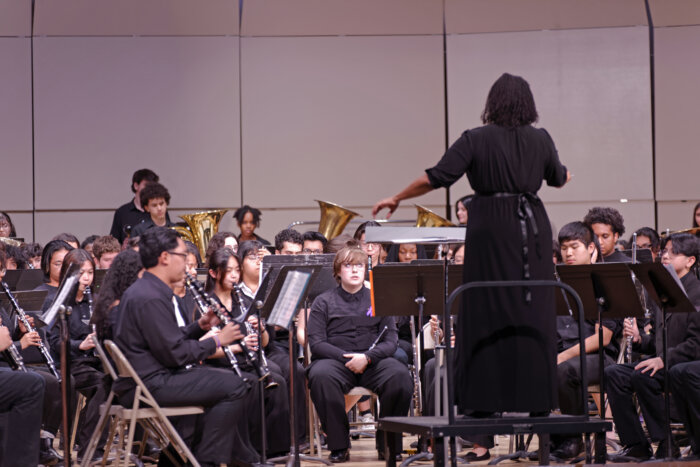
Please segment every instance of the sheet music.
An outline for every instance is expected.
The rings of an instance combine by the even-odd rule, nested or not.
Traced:
[[[64,304],[75,284],[79,279],[79,274],[75,274],[66,278],[58,294],[49,308],[44,315],[39,318],[50,327],[59,311],[60,306]]]
[[[290,271],[287,275],[284,283],[267,322],[273,325],[279,326],[285,329],[288,329],[296,311],[310,279],[311,273],[300,271]]]

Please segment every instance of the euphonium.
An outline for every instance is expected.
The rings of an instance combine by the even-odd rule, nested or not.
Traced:
[[[185,221],[188,227],[177,226],[171,227],[186,241],[190,241],[196,245],[200,253],[201,258],[205,257],[207,247],[211,237],[218,232],[219,224],[224,215],[229,210],[221,209],[182,215],[178,216]]]
[[[318,200],[314,200],[319,204],[321,211],[321,216],[319,224],[318,231],[329,240],[341,234],[351,219],[359,215],[359,214],[336,204]]]
[[[416,227],[451,227],[456,226],[451,222],[438,215],[432,211],[422,206],[416,204],[415,206],[418,212],[416,223]]]

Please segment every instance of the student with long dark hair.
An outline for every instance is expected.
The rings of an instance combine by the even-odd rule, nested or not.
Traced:
[[[9,215],[5,211],[0,211],[0,237],[15,237],[17,236],[15,227]]]
[[[43,249],[40,263],[41,269],[44,273],[46,282],[33,290],[47,290],[48,293],[41,310],[45,311],[52,302],[60,284],[60,274],[64,258],[74,247],[62,240],[51,240]]]

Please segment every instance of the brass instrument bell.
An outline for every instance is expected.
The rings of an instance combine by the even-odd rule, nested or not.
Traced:
[[[416,227],[451,227],[455,226],[453,223],[430,210],[422,206],[416,204],[415,206],[418,212],[416,223]]]
[[[321,216],[319,224],[318,231],[329,240],[341,234],[351,219],[359,215],[359,214],[334,203],[317,200],[314,200],[318,203],[321,210]]]
[[[178,216],[185,221],[188,227],[176,226],[172,227],[185,241],[189,241],[197,246],[202,260],[204,260],[208,244],[211,238],[218,232],[219,224],[224,215],[229,210],[223,209],[218,210],[214,210],[182,215]]]

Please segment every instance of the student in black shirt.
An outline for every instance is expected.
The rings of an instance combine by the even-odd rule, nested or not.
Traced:
[[[653,318],[654,326],[650,335],[640,335],[636,323],[625,323],[623,335],[632,337],[633,350],[653,356],[636,364],[624,364],[608,367],[605,371],[607,390],[613,417],[621,442],[625,447],[621,454],[642,460],[649,459],[652,453],[650,444],[642,428],[632,396],[636,393],[651,441],[660,443],[655,454],[658,459],[666,456],[666,427],[663,395],[664,379],[664,363],[662,357],[662,332],[656,323],[661,323],[661,313],[656,309]],[[667,237],[662,245],[662,263],[673,267],[690,300],[696,308],[700,307],[700,283],[691,271],[700,254],[697,238],[689,234],[674,234]],[[700,313],[671,313],[667,318],[668,346],[667,362],[670,372],[679,364],[700,359]],[[674,457],[678,456],[678,448],[673,446]],[[683,393],[673,394],[675,400]]]
[[[132,179],[131,190],[135,196],[131,201],[123,205],[116,210],[114,214],[113,221],[110,233],[121,244],[127,236],[127,231],[141,222],[148,219],[149,215],[144,210],[140,201],[140,192],[148,182],[159,182],[159,176],[149,169],[140,169],[133,173]]]
[[[631,262],[631,259],[621,252],[616,250],[615,246],[621,236],[625,231],[623,216],[616,209],[605,207],[594,207],[587,213],[582,222],[592,229],[598,240],[602,256],[597,262],[605,262],[609,263],[622,262]]]
[[[557,317],[558,352],[557,359],[557,375],[559,406],[562,414],[573,415],[582,415],[580,354],[581,350],[578,334],[578,321],[571,316]],[[572,222],[561,228],[558,238],[563,262],[568,265],[584,265],[593,263],[597,254],[593,230],[581,222]],[[584,329],[587,379],[588,384],[596,384],[600,382],[599,347],[599,323],[586,320]],[[552,435],[553,448],[552,455],[561,461],[577,457],[583,450],[583,441],[580,434]],[[622,326],[619,320],[602,319],[604,354],[604,366],[615,364],[618,353],[617,338],[621,332]]]
[[[132,228],[130,237],[136,237],[140,236],[148,229],[158,226],[170,227],[174,225],[170,220],[167,210],[170,200],[170,195],[166,187],[156,182],[149,182],[141,191],[139,196],[144,210],[148,213],[149,217]]]
[[[35,288],[36,291],[45,290],[49,291],[42,307],[43,312],[49,307],[53,300],[60,284],[60,273],[64,258],[69,251],[73,250],[72,246],[65,242],[60,240],[52,240],[46,244],[42,252],[41,263],[41,268],[45,275],[47,282]]]
[[[327,436],[328,448],[332,451],[329,458],[333,462],[344,462],[349,460],[349,425],[345,411],[344,394],[357,385],[365,387],[378,394],[382,416],[402,416],[408,413],[412,391],[412,383],[407,366],[392,358],[397,348],[397,332],[393,317],[372,317],[370,291],[364,285],[367,256],[360,248],[345,247],[336,254],[333,267],[334,275],[339,282],[339,286],[320,295],[313,301],[307,329],[312,361],[307,373],[312,398]],[[380,430],[376,437],[380,460],[383,456],[382,442],[383,434]],[[397,436],[396,453],[400,458],[401,438]],[[374,348],[370,349],[385,327],[385,332]]]
[[[250,446],[247,430],[247,388],[243,381],[230,370],[196,365],[213,354],[217,349],[244,337],[237,325],[227,324],[217,335],[198,341],[218,321],[210,312],[182,329],[173,302],[173,286],[183,280],[187,251],[184,243],[173,229],[156,227],[145,232],[140,238],[139,253],[147,272],[122,295],[114,334],[116,342],[157,401],[164,406],[193,405],[204,406],[205,414],[179,421],[177,427],[181,434],[194,426],[194,434],[189,441],[195,456],[202,466],[208,466],[235,461],[258,462],[258,456]],[[114,389],[119,391],[122,403],[129,405],[134,392],[127,382],[118,381]]]

